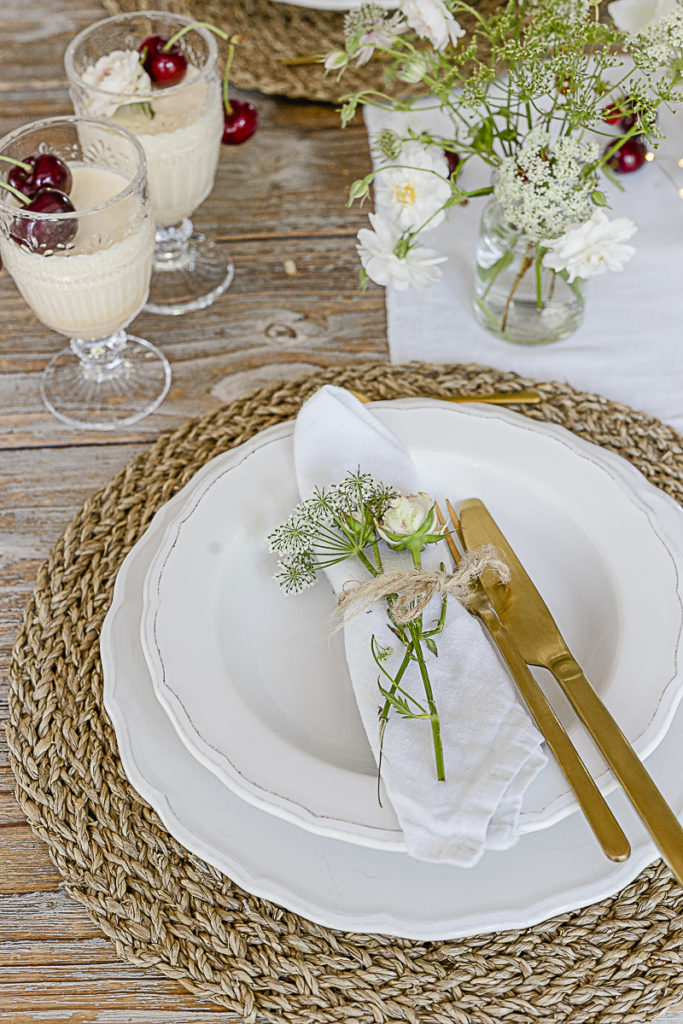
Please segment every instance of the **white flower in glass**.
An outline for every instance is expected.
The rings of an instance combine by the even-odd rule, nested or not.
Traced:
[[[607,6],[608,11],[617,28],[626,33],[635,34],[650,26],[655,24],[673,12],[676,6],[676,0],[613,0]]]
[[[88,105],[91,113],[96,116],[110,117],[121,106],[121,96],[148,95],[152,90],[151,79],[140,63],[140,53],[135,50],[116,50],[99,58],[95,64],[87,68],[81,75],[82,81],[96,89],[113,94],[114,98],[110,100],[104,97],[94,95],[90,97]]]
[[[466,34],[442,0],[401,0],[400,7],[409,25],[420,37],[428,39],[436,50],[442,50],[450,43],[457,45],[458,40]]]
[[[409,142],[403,145],[394,166],[388,166],[381,171],[377,179],[377,199],[379,204],[387,207],[389,216],[397,222],[402,229],[420,228],[424,230],[430,230],[435,227],[444,219],[445,211],[441,209],[453,193],[448,177],[448,163],[443,151],[434,147],[429,149],[416,142]]]
[[[411,246],[403,237],[401,229],[395,222],[375,214],[369,214],[372,229],[361,229],[358,233],[357,251],[364,269],[370,279],[383,286],[392,285],[398,291],[405,291],[409,286],[420,292],[432,282],[441,279],[441,271],[437,265],[445,261],[447,257],[438,255],[435,251],[419,245]]]
[[[396,36],[405,32],[407,27],[399,13],[388,16],[386,10],[379,4],[365,4],[356,10],[349,11],[345,17],[344,29],[347,46],[351,43],[351,48],[357,47],[353,52],[358,67],[368,62],[372,56],[375,48],[390,49]]]
[[[577,278],[585,279],[599,275],[609,270],[620,271],[636,251],[634,247],[625,243],[637,230],[636,226],[629,218],[617,218],[611,221],[602,210],[597,210],[589,220],[582,224],[572,226],[558,238],[540,242],[548,250],[543,258],[543,265],[552,270],[567,273],[567,280],[571,283]]]
[[[433,499],[424,491],[417,494],[399,497],[390,501],[381,521],[377,525],[377,531],[382,538],[396,550],[408,550],[416,556],[426,544],[440,541],[448,527],[439,525]]]

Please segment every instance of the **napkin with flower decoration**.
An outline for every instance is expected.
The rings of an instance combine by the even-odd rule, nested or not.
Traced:
[[[477,621],[455,600],[448,601],[445,628],[438,638],[438,656],[430,656],[429,673],[438,706],[445,759],[445,782],[436,779],[432,738],[428,721],[390,718],[382,739],[382,778],[402,828],[408,853],[417,858],[472,867],[487,849],[506,849],[517,841],[519,816],[525,790],[546,762],[540,735],[517,697],[513,684]],[[406,495],[419,491],[419,476],[407,450],[364,405],[343,389],[328,386],[320,390],[302,407],[295,424],[294,451],[298,487],[303,500],[316,488],[335,483],[357,468]],[[352,685],[370,745],[377,761],[380,755],[378,670],[369,653],[373,635],[384,650],[394,644],[384,602],[380,602],[345,623],[345,649]],[[324,570],[338,595],[349,581],[365,578],[361,565],[347,560]],[[431,544],[423,564],[429,568],[448,558],[444,543]],[[419,695],[421,688],[416,665],[411,665],[401,683]],[[423,498],[412,504],[416,523],[431,507]],[[435,599],[424,611],[425,620],[438,617],[440,602]],[[399,655],[391,652],[387,662]]]

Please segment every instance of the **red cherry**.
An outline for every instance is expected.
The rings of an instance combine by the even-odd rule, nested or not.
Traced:
[[[235,145],[243,143],[255,133],[258,125],[258,110],[252,103],[244,101],[230,100],[231,112],[224,108],[224,128],[222,138],[222,143],[228,145]]]
[[[153,83],[160,88],[167,88],[180,83],[184,78],[187,68],[187,58],[178,44],[174,44],[166,49],[168,40],[165,36],[155,35],[146,38],[138,49],[143,56],[143,66],[149,75]]]
[[[446,158],[448,166],[448,177],[450,178],[455,173],[461,162],[461,158],[460,155],[452,151],[444,150],[444,154]]]
[[[19,244],[35,252],[44,253],[67,245],[77,233],[77,219],[44,220],[21,217],[15,218],[10,230],[10,235]],[[76,212],[72,202],[65,194],[55,189],[46,188],[40,190],[31,201],[22,209],[38,213],[50,214]]]
[[[607,160],[607,166],[616,173],[630,173],[639,169],[646,161],[648,149],[641,137],[635,136],[625,140],[618,150]],[[604,152],[608,152],[614,146],[614,139],[606,145]]]
[[[20,166],[14,165],[8,175],[8,182],[25,195],[32,199],[40,189],[48,188],[55,189],[65,194],[70,192],[72,184],[72,175],[67,165],[56,155],[46,153],[28,157],[24,162],[34,168],[30,173]]]
[[[630,130],[634,125],[636,121],[636,115],[630,111],[630,101],[628,96],[624,96],[618,101],[611,104],[603,109],[603,120],[608,124],[618,126],[621,131],[626,132]]]

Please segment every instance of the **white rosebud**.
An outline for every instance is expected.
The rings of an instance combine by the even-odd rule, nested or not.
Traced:
[[[130,97],[138,95],[149,95],[152,91],[152,81],[140,62],[140,53],[136,50],[116,50],[99,58],[97,62],[86,69],[81,76],[82,81],[87,85],[107,93],[111,93],[116,98],[109,100],[105,97],[94,95],[88,98],[89,111],[96,116],[109,117],[114,114],[122,102],[130,101]]]
[[[402,496],[392,500],[377,527],[377,531],[384,540],[397,550],[407,549],[415,555],[427,544],[441,540],[446,529],[438,524],[433,499],[423,491],[414,495]]]
[[[324,62],[324,68],[329,71],[343,69],[348,62],[347,54],[342,50],[335,50],[328,55]]]

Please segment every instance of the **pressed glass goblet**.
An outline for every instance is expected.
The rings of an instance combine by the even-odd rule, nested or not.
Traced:
[[[150,11],[119,15],[97,22],[76,36],[65,51],[65,66],[75,111],[78,115],[102,117],[127,128],[139,139],[146,153],[151,200],[157,230],[152,279],[147,309],[156,313],[180,314],[209,306],[228,288],[234,272],[231,260],[212,240],[193,230],[190,216],[212,191],[218,161],[223,127],[221,83],[217,67],[217,48],[214,36],[202,27],[191,28],[182,38],[181,44],[189,65],[181,83],[165,88],[154,88],[148,93],[115,93],[101,87],[105,82],[96,87],[82,78],[100,59],[116,51],[136,51],[147,37],[161,35],[168,39],[193,22],[177,14]]]
[[[47,152],[60,158],[69,168],[73,182],[68,196],[76,210],[57,213],[41,213],[27,208],[10,191],[0,188],[0,256],[26,302],[45,325],[70,338],[69,346],[51,360],[41,379],[41,394],[48,409],[60,420],[79,427],[110,429],[137,421],[157,407],[168,392],[171,374],[167,359],[147,341],[128,335],[125,329],[143,308],[148,293],[154,243],[154,226],[148,194],[144,151],[136,138],[126,130],[103,121],[65,117],[30,123],[0,139],[1,174],[6,178],[13,159],[25,162],[31,156]]]

